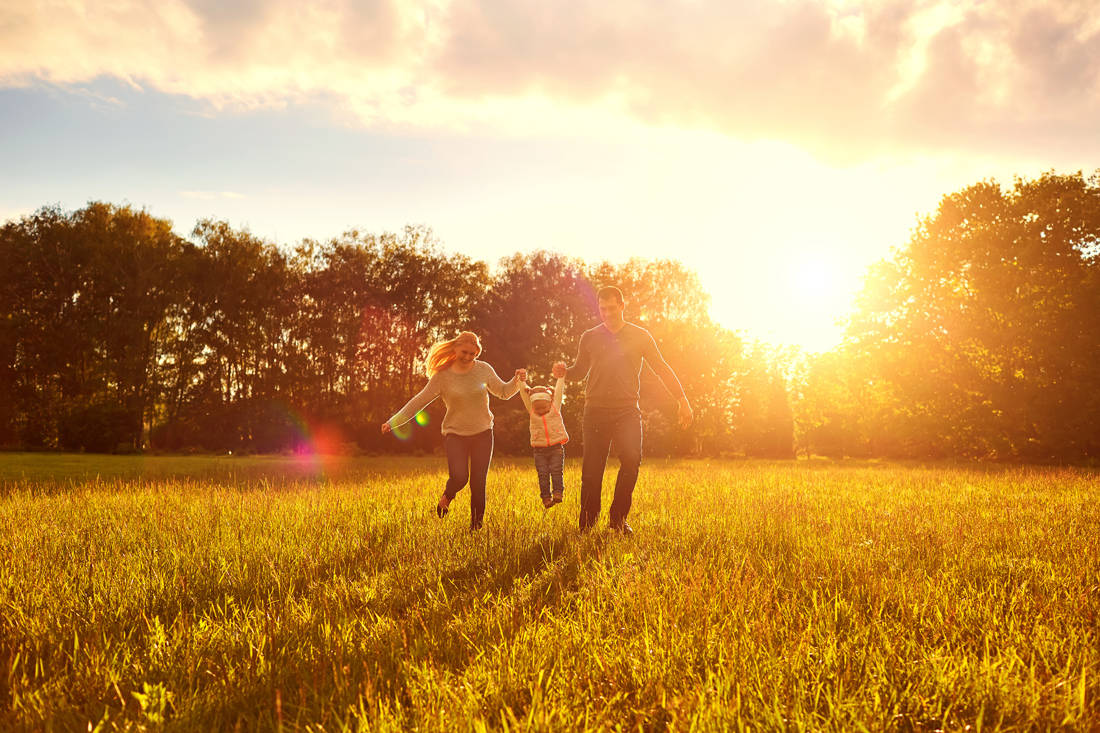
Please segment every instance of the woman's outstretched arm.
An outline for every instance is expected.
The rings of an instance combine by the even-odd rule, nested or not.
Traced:
[[[417,413],[424,408],[440,395],[439,373],[431,377],[423,389],[411,398],[399,411],[383,424],[382,429],[383,434],[394,428],[399,427],[414,418]]]
[[[503,400],[509,399],[516,394],[520,387],[520,378],[521,374],[526,379],[526,369],[517,369],[514,376],[508,382],[504,382],[496,373],[492,366],[485,362],[486,375],[485,373],[485,382],[487,390],[492,394]]]

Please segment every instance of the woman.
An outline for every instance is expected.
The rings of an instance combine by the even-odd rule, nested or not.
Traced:
[[[441,427],[449,474],[445,490],[436,507],[438,517],[443,518],[458,492],[469,482],[471,490],[471,530],[480,529],[484,517],[486,480],[493,450],[493,416],[489,409],[489,393],[506,400],[517,394],[520,379],[526,379],[526,371],[520,368],[507,384],[501,380],[490,365],[477,359],[481,352],[481,344],[475,333],[464,331],[452,340],[434,344],[425,362],[429,379],[428,384],[398,412],[381,426],[383,435],[406,423],[437,397],[442,397],[447,409]]]

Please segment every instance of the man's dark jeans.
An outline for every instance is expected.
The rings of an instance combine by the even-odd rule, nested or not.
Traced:
[[[552,497],[551,488],[559,494],[564,492],[563,470],[564,466],[564,445],[559,445],[533,447],[533,453],[540,491],[540,495],[544,500]]]
[[[470,436],[450,434],[444,436],[443,442],[447,458],[449,476],[445,490],[446,496],[453,501],[458,492],[469,482],[471,493],[471,529],[481,528],[485,511],[486,497],[486,482],[494,445],[493,429],[489,430]]]
[[[603,474],[605,470],[610,448],[614,446],[620,461],[610,513],[609,522],[611,527],[621,528],[631,508],[632,496],[641,461],[642,431],[640,410],[635,406],[623,408],[606,408],[586,407],[582,424],[584,448],[582,465],[580,527],[583,531],[594,525],[600,512]]]

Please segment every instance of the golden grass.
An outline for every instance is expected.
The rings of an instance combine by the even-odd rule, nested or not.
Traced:
[[[652,461],[644,465],[631,515],[635,537],[576,532],[579,463],[568,463],[566,504],[544,511],[528,461],[497,460],[490,478],[486,527],[469,534],[465,492],[443,522],[431,513],[444,478],[441,458],[365,458],[308,466],[290,458],[169,458],[5,455],[0,466],[0,729],[142,729],[474,730],[484,728],[794,729],[879,730],[1098,728],[1100,724],[1100,513],[1095,472],[1088,470],[812,462]],[[615,471],[608,470],[604,519]]]

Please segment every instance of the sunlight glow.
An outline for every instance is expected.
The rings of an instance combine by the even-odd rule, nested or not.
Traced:
[[[848,301],[850,293],[845,291],[843,274],[828,259],[814,255],[809,255],[800,258],[792,267],[788,275],[789,296],[792,302],[808,307],[818,307],[827,306],[831,309],[842,306]]]
[[[780,252],[760,253],[751,266],[759,276],[749,281],[751,292],[732,293],[730,288],[709,284],[712,300],[711,316],[720,323],[735,330],[743,329],[746,337],[780,345],[796,346],[808,351],[822,351],[834,347],[842,337],[841,320],[850,313],[861,282],[863,263],[840,247],[802,247]],[[723,262],[727,273],[738,265],[746,266],[745,257],[739,257],[739,263]],[[745,302],[752,303],[751,311],[746,311]],[[716,273],[710,280],[721,279],[721,273]]]

